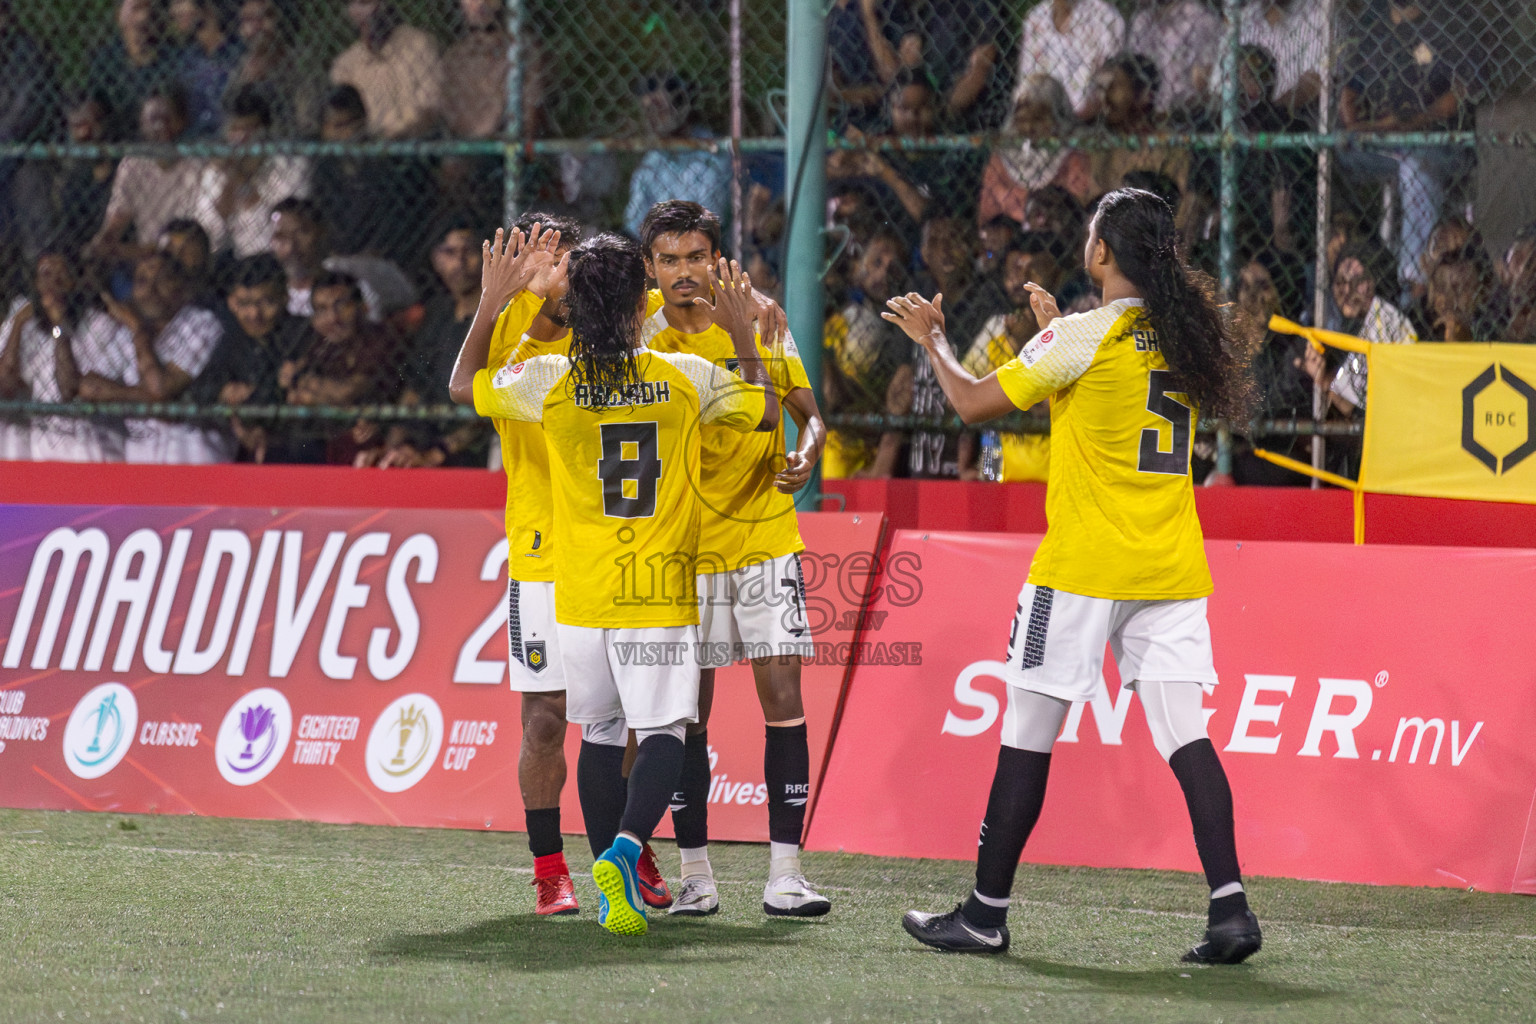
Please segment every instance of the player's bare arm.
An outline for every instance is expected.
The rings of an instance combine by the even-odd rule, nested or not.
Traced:
[[[966,423],[984,422],[1012,411],[1015,407],[996,379],[995,372],[979,380],[963,368],[945,335],[941,293],[931,302],[914,292],[892,298],[887,304],[890,310],[881,314],[926,350],[940,385],[951,404]]]
[[[821,456],[825,444],[826,430],[813,394],[808,388],[794,388],[783,398],[783,405],[798,424],[800,442],[797,450],[786,453],[786,468],[774,476],[774,483],[781,493],[792,494],[805,485]]]
[[[478,308],[454,366],[449,385],[450,395],[455,404],[473,404],[473,382],[475,373],[486,365],[497,319],[503,307],[519,292],[534,285],[543,272],[556,263],[555,253],[560,239],[559,231],[544,231],[536,223],[527,238],[516,228],[509,235],[499,227],[493,240],[483,243],[482,288]],[[543,279],[547,287],[551,277],[546,273]]]
[[[711,276],[712,300],[697,296],[692,302],[708,309],[711,321],[729,334],[737,355],[740,375],[746,383],[764,388],[765,401],[763,419],[756,429],[769,432],[777,426],[780,414],[778,398],[766,367],[759,356],[753,326],[758,310],[749,275],[741,270],[739,263],[720,258]]]

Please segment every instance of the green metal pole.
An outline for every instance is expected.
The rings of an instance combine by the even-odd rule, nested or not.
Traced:
[[[791,216],[782,267],[786,313],[814,394],[820,397],[823,318],[822,272],[824,251],[826,117],[822,89],[825,74],[826,32],[824,0],[788,0],[786,204]],[[802,507],[812,506],[821,486],[820,466],[796,497]],[[786,433],[794,445],[794,423],[786,418]]]
[[[1223,295],[1229,298],[1235,295],[1236,281],[1235,225],[1238,200],[1236,146],[1236,134],[1239,127],[1238,104],[1238,74],[1240,35],[1240,8],[1237,0],[1225,0],[1226,35],[1222,52],[1223,88],[1221,101],[1220,198],[1219,242],[1219,278]],[[1217,431],[1215,472],[1222,477],[1230,477],[1232,465],[1232,446],[1230,428],[1223,422]]]
[[[506,86],[507,103],[506,143],[504,153],[504,224],[510,226],[520,212],[518,204],[523,138],[527,126],[523,122],[524,56],[527,51],[523,45],[525,21],[524,0],[511,0],[507,15],[507,26],[511,39],[509,50],[510,61]]]

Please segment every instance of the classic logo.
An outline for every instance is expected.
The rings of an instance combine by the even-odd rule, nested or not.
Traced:
[[[1057,337],[1052,329],[1047,329],[1026,345],[1021,353],[1022,361],[1026,367],[1032,367],[1045,353]]]
[[[1495,362],[1463,389],[1462,430],[1462,448],[1500,477],[1536,451],[1536,389],[1501,364]]]
[[[520,362],[510,366],[504,366],[495,373],[492,383],[494,387],[504,387],[511,383],[513,379],[521,373],[525,366],[525,362]]]
[[[385,792],[401,792],[414,786],[431,769],[443,742],[444,720],[440,707],[431,697],[419,692],[398,697],[380,715],[374,723],[367,742],[366,763],[368,775],[375,786]]]
[[[547,666],[546,641],[528,641],[525,645],[527,667],[535,673],[542,672]]]
[[[290,705],[282,693],[272,688],[260,688],[244,694],[229,709],[223,719],[216,738],[215,755],[218,770],[225,780],[237,786],[251,785],[265,778],[283,758],[292,734],[293,717]]]
[[[111,682],[94,687],[77,703],[64,730],[63,751],[66,764],[70,771],[79,778],[94,779],[106,774],[118,765],[130,748],[138,720],[137,703],[132,691],[121,683]]]

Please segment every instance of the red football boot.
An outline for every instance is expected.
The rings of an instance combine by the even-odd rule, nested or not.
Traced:
[[[568,873],[540,878],[535,878],[532,883],[536,891],[536,914],[544,916],[571,915],[579,913],[579,907],[574,891],[572,878]]]
[[[673,898],[656,862],[654,851],[649,843],[645,843],[637,865],[637,878],[642,897],[647,906],[656,909],[666,909],[672,905]]]

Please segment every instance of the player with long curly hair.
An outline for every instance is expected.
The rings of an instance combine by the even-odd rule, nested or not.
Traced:
[[[1204,963],[1238,963],[1261,948],[1261,932],[1243,891],[1236,850],[1231,789],[1204,723],[1203,688],[1217,684],[1205,607],[1212,585],[1193,496],[1189,459],[1198,411],[1241,419],[1251,389],[1238,330],[1213,301],[1209,280],[1186,267],[1179,254],[1172,212],[1162,199],[1144,190],[1122,189],[1103,197],[1091,224],[1083,262],[1104,294],[1101,309],[1062,317],[1048,291],[1031,283],[1031,304],[1042,329],[1011,362],[979,381],[963,370],[945,336],[941,295],[930,302],[914,293],[890,300],[887,317],[926,349],[946,395],[966,422],[984,421],[1051,398],[1052,422],[1046,532],[1022,589],[1007,652],[1008,713],[980,839],[974,892],[950,913],[908,912],[902,924],[918,941],[946,950],[1002,953],[1008,947],[1007,910],[1017,865],[1043,803],[1052,747],[1073,702],[1089,701],[1102,686],[1103,651],[1110,644],[1123,684],[1139,693],[1155,744],[1183,788],[1210,894],[1206,935],[1183,959]]]

